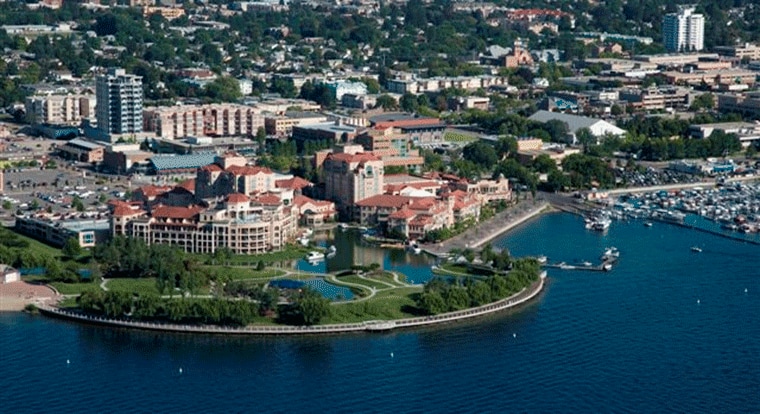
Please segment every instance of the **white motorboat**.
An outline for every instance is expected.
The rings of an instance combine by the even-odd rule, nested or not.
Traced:
[[[310,251],[306,256],[306,260],[310,262],[315,262],[320,261],[325,259],[325,255],[323,253],[316,251]]]

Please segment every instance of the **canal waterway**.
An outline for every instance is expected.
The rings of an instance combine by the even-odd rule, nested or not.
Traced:
[[[426,329],[376,334],[353,334],[317,337],[235,337],[171,334],[94,327],[24,314],[0,314],[3,411],[8,413],[67,412],[484,412],[756,412],[760,404],[760,274],[755,263],[759,247],[659,222],[647,228],[640,221],[614,222],[606,234],[584,230],[583,219],[567,214],[548,214],[493,242],[517,255],[547,255],[550,261],[596,262],[606,247],[615,246],[622,252],[619,263],[610,273],[551,270],[545,291],[528,306],[473,321]],[[422,279],[429,271],[428,259],[386,252],[366,264],[379,261]],[[694,244],[703,247],[701,254],[689,250]],[[352,259],[367,253],[351,252]]]

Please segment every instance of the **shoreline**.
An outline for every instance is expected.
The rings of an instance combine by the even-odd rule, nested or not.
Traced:
[[[305,335],[368,332],[385,332],[400,329],[430,326],[460,321],[487,315],[517,307],[531,300],[540,294],[545,286],[546,272],[543,271],[537,282],[513,295],[495,302],[478,307],[436,315],[384,321],[368,321],[356,323],[304,326],[252,326],[240,328],[204,325],[183,325],[127,321],[104,318],[85,315],[51,306],[45,303],[38,304],[39,312],[44,315],[82,323],[112,327],[165,332],[235,335]]]
[[[59,299],[60,295],[51,286],[32,284],[25,281],[18,281],[0,285],[0,312],[22,312],[28,304],[33,304],[38,306],[48,301]]]
[[[449,251],[453,249],[471,248],[476,249],[496,238],[503,235],[534,218],[553,208],[551,204],[546,200],[542,200],[538,202],[534,202],[532,206],[528,206],[526,210],[518,212],[514,217],[512,216],[515,211],[515,207],[509,208],[499,213],[490,219],[466,230],[465,232],[439,243],[421,245],[422,250],[428,254],[438,257],[447,257]]]

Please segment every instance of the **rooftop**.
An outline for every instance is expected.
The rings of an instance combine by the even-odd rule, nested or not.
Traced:
[[[205,153],[203,154],[175,155],[157,155],[150,158],[150,161],[156,170],[188,169],[199,168],[213,163],[216,154],[212,153]]]

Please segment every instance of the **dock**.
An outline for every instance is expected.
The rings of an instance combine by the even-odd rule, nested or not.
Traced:
[[[616,264],[619,258],[616,251],[614,254],[608,251],[601,257],[601,263],[597,265],[589,264],[568,264],[564,262],[543,264],[542,267],[547,268],[551,268],[563,270],[571,270],[590,271],[607,272],[612,270],[614,265]]]

